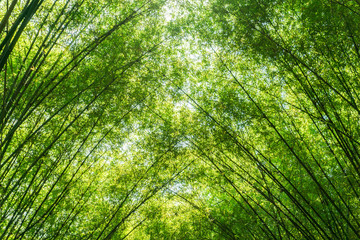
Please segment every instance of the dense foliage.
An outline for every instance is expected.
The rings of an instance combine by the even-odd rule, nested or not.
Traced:
[[[97,2],[82,0],[0,0],[0,239],[337,239],[360,239],[360,130],[359,126],[360,4],[357,0],[298,1],[266,0],[210,0],[206,1],[168,0],[102,0]]]

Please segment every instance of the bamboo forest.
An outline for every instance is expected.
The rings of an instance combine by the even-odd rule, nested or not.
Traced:
[[[0,0],[0,240],[162,240],[259,240],[274,239],[345,240],[360,239],[360,0],[13,0]]]

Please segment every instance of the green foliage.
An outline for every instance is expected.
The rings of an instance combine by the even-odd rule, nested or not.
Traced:
[[[360,187],[359,156],[359,70],[360,6],[357,1],[286,1],[250,0],[172,1],[168,0],[118,1],[32,0],[26,1],[0,2],[0,210],[0,239],[284,239],[360,239],[359,196]]]

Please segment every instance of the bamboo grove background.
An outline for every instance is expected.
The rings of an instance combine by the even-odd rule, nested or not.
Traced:
[[[75,0],[0,0],[0,239],[345,239],[360,239],[359,87],[360,55],[359,45],[360,3],[356,0],[341,1],[223,0],[200,1],[132,0],[81,1]]]

